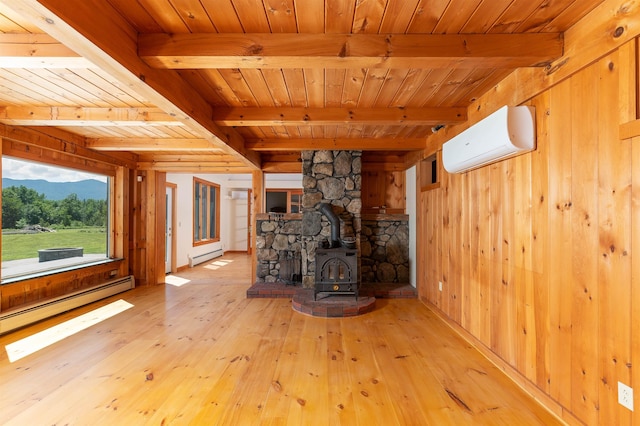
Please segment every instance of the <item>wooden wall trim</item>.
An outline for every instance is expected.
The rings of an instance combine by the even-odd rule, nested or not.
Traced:
[[[89,288],[102,283],[125,276],[127,271],[122,266],[124,261],[118,260],[52,274],[43,277],[33,278],[2,285],[0,289],[0,312],[5,312],[51,299],[70,293]],[[112,276],[111,271],[118,270],[118,275]]]

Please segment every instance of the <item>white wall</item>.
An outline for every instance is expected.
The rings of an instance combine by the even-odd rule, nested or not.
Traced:
[[[243,251],[247,249],[247,200],[231,198],[233,190],[246,190],[252,188],[252,176],[247,174],[230,175],[212,174],[195,174],[167,173],[167,182],[176,184],[176,226],[175,233],[177,242],[176,247],[176,264],[178,268],[190,264],[188,258],[220,249],[227,251]],[[193,247],[193,177],[197,177],[216,184],[220,185],[220,242]],[[302,174],[265,174],[265,188],[302,188]]]
[[[416,165],[407,170],[405,175],[406,195],[406,212],[409,216],[409,248],[410,270],[410,284],[414,287],[416,287],[417,280],[416,275],[416,265],[417,261],[416,256],[416,249],[417,205],[417,178]]]
[[[265,174],[265,189],[294,189],[298,188],[302,189],[302,181],[303,177],[301,173],[297,173],[295,174]]]

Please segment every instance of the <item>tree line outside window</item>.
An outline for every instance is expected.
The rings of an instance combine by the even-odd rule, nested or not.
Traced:
[[[21,185],[2,189],[2,229],[19,229],[29,225],[54,226],[58,227],[101,226],[106,226],[108,205],[105,199],[90,199],[82,200],[74,193],[59,201],[47,199],[44,194],[39,193],[35,190]]]

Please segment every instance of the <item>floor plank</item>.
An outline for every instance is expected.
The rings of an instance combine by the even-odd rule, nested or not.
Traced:
[[[231,254],[176,275],[190,282],[178,287],[170,285],[138,288],[0,337],[1,347],[121,298],[135,307],[11,364],[5,351],[0,352],[0,424],[206,424],[237,425],[416,424],[425,425],[464,424],[552,425],[561,423],[504,376],[502,372],[472,348],[417,299],[380,299],[373,312],[353,318],[315,318],[294,312],[288,299],[246,299],[246,291],[250,284],[248,256]]]

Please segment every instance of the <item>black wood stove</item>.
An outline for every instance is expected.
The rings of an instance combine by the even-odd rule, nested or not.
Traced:
[[[358,276],[358,252],[355,241],[344,241],[340,239],[340,230],[339,219],[335,214],[329,204],[322,204],[320,210],[328,219],[331,224],[331,240],[328,248],[316,248],[316,254],[314,296],[315,301],[319,293],[325,293],[329,296],[334,295],[353,294],[357,300],[359,283]]]
[[[316,249],[316,256],[315,286],[314,295],[315,301],[318,293],[329,293],[334,295],[341,294],[354,294],[357,300],[358,294],[357,257],[357,249],[337,248],[330,248],[326,249]]]

